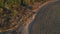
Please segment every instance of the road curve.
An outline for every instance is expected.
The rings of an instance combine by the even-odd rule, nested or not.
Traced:
[[[44,6],[40,9],[39,10],[35,19],[29,26],[29,34],[60,34],[60,1],[56,1],[58,2],[52,2]]]

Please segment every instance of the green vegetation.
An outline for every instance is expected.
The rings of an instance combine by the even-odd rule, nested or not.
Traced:
[[[12,12],[14,12],[14,10],[15,10],[22,5],[23,6],[23,5],[29,5],[29,4],[34,3],[34,0],[0,0],[0,7],[1,9],[6,8],[7,10],[11,10]],[[3,12],[0,10],[0,15]],[[17,13],[17,11],[15,11]],[[12,7],[14,7],[12,8]],[[16,14],[14,13],[14,14]],[[13,10],[12,9],[13,9]]]
[[[7,6],[8,5],[9,7],[14,4],[19,5],[23,3],[23,4],[29,4],[34,2],[34,0],[0,0],[0,5],[2,8],[3,6]],[[10,5],[10,6],[9,6]]]
[[[17,22],[21,23],[22,23],[23,20],[24,23],[28,17],[31,15],[32,15],[32,11],[31,10],[30,12],[32,6],[34,6],[34,2],[39,0],[0,0],[0,31],[6,30],[10,28],[11,28],[17,24],[19,24],[15,22]],[[20,18],[21,20],[22,18],[21,22],[20,21]],[[28,10],[29,8],[30,10]],[[24,21],[24,20],[25,20],[25,21]]]
[[[0,7],[3,7],[4,5],[4,0],[0,0]]]

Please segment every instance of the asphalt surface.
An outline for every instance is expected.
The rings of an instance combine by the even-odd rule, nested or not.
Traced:
[[[29,25],[29,34],[60,34],[60,1],[56,1],[58,2],[53,2],[49,3],[46,5],[45,5],[40,9],[39,9],[36,17],[33,22]]]

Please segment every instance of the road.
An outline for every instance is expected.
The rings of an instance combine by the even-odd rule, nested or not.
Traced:
[[[52,2],[44,6],[40,9],[39,10],[35,19],[30,25],[29,28],[29,34],[60,34],[60,1],[56,1],[58,2]]]

